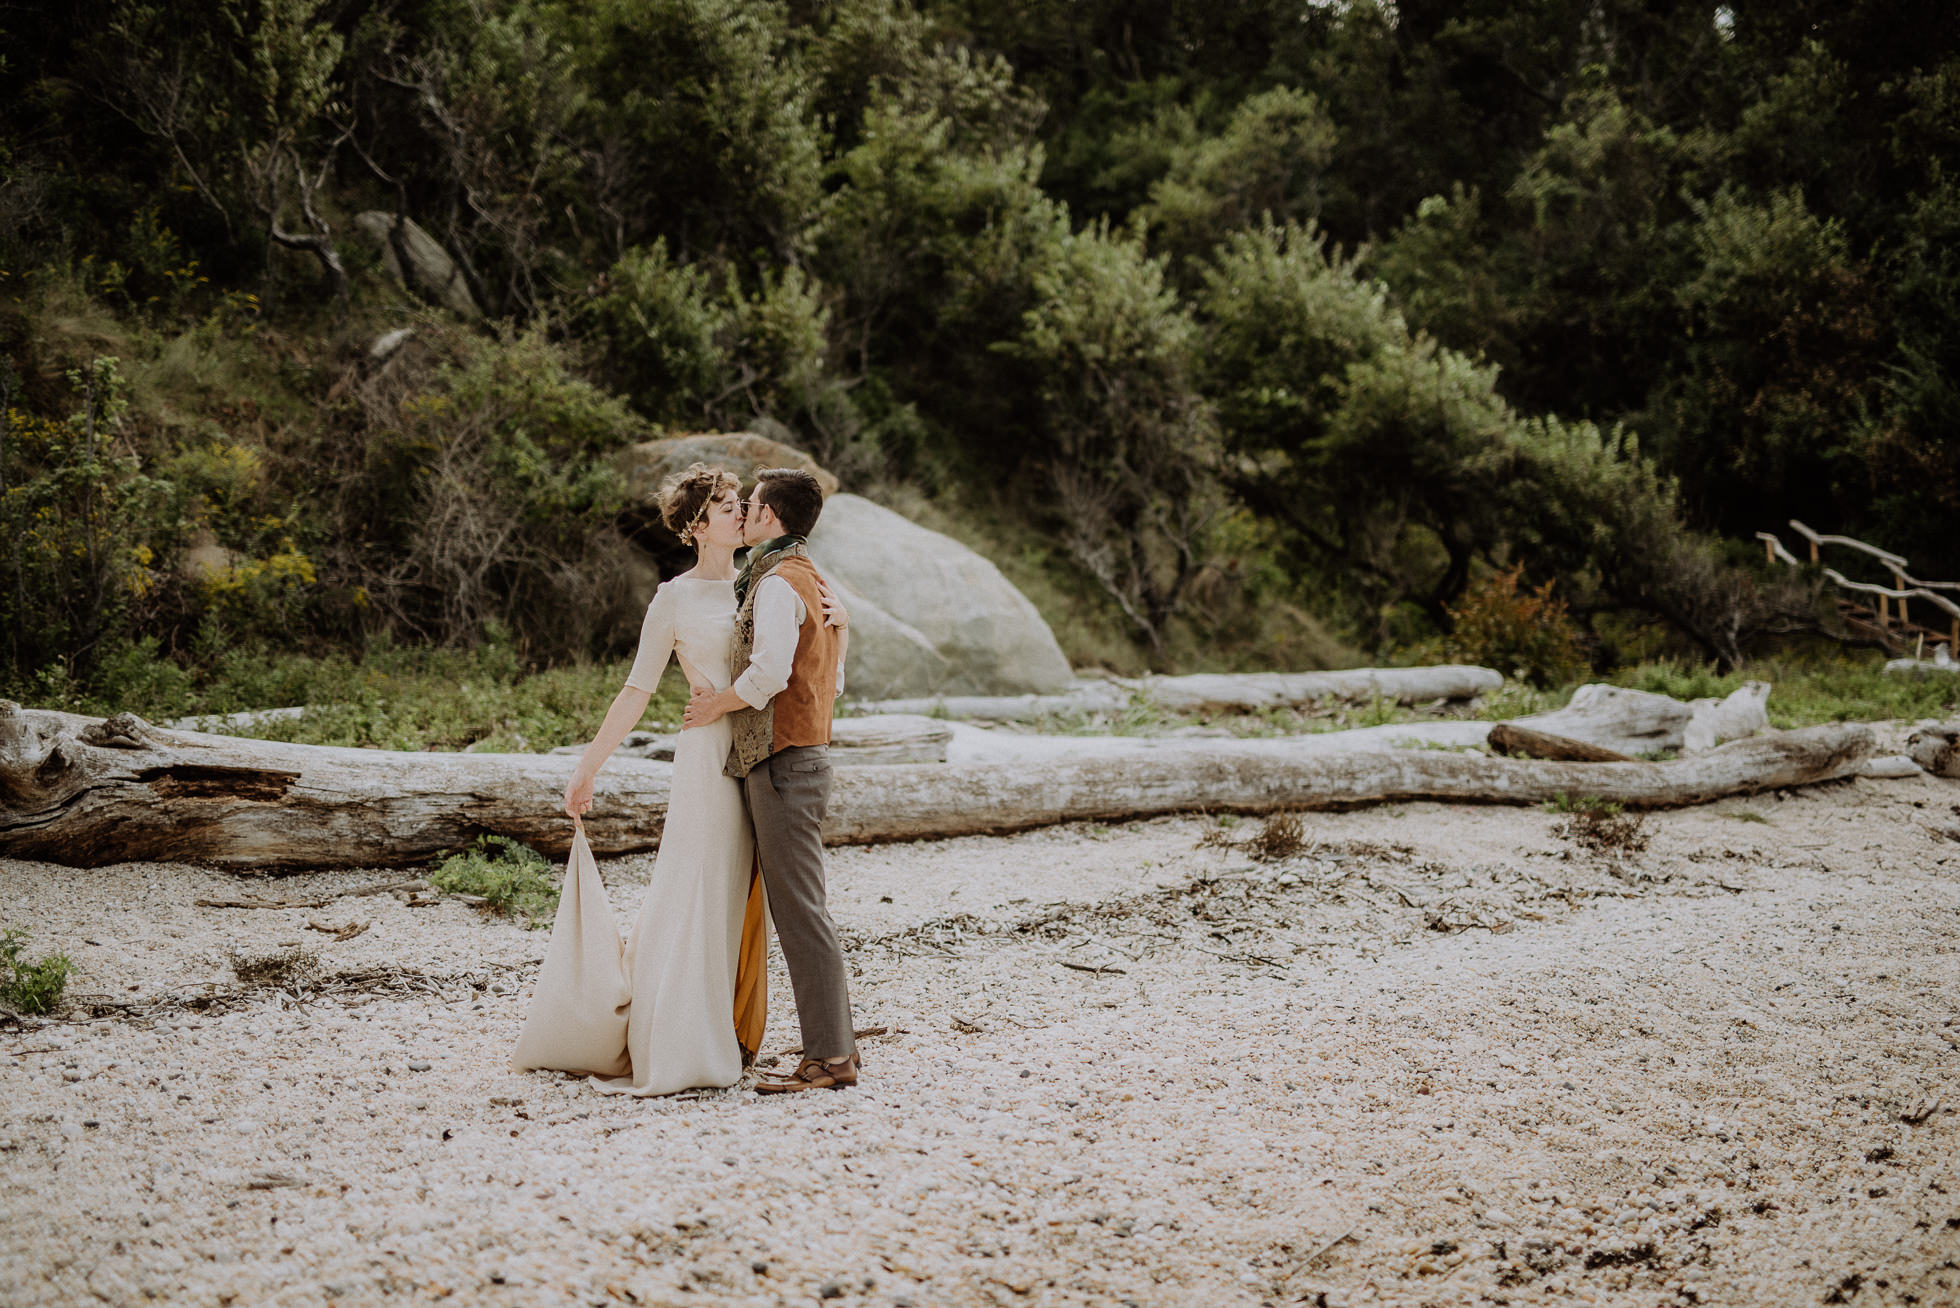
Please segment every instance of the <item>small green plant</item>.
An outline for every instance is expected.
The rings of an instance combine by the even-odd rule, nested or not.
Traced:
[[[1139,735],[1154,734],[1172,723],[1173,716],[1160,707],[1149,695],[1139,692],[1131,697],[1130,701],[1115,713],[1110,727],[1111,735]]]
[[[26,931],[9,927],[0,937],[0,1001],[23,1014],[47,1014],[59,1002],[73,967],[72,959],[64,953],[49,954],[34,962],[25,962],[22,957],[27,937]]]
[[[1770,819],[1759,812],[1744,809],[1727,812],[1723,815],[1733,820],[1765,824],[1770,824]]]
[[[1356,727],[1372,727],[1407,721],[1407,715],[1398,701],[1375,694],[1366,705],[1357,709],[1352,716],[1352,725]]]
[[[472,846],[446,859],[427,879],[442,892],[479,897],[488,911],[522,919],[527,928],[547,925],[556,912],[560,889],[550,875],[551,866],[539,853],[512,839],[497,835],[480,836]]]
[[[1569,700],[1576,683],[1555,691],[1542,690],[1516,681],[1507,681],[1500,689],[1478,697],[1472,715],[1477,720],[1499,721],[1553,710],[1564,706]]]

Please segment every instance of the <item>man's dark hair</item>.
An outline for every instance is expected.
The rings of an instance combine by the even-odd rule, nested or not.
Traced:
[[[816,524],[823,508],[823,495],[821,487],[814,475],[804,470],[781,468],[758,469],[756,499],[774,510],[787,533],[807,536]]]

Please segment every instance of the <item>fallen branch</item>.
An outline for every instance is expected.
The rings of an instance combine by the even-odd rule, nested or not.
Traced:
[[[420,877],[340,892],[320,898],[275,900],[254,896],[232,899],[199,899],[194,901],[195,906],[223,908],[273,909],[316,908],[330,905],[336,898],[369,896],[396,891],[427,892],[432,888]],[[480,897],[459,894],[458,898],[483,902]]]
[[[1100,975],[1108,974],[1119,975],[1128,975],[1125,969],[1112,965],[1104,965],[1098,966],[1079,963],[1067,960],[1056,960],[1065,968]]]
[[[874,1027],[854,1030],[853,1035],[853,1040],[888,1034],[891,1027],[882,1025]],[[804,1047],[800,1045],[795,1047],[778,1051],[776,1057],[784,1057],[802,1052]]]
[[[219,908],[272,909],[314,908],[323,907],[331,903],[333,898],[294,900],[271,900],[254,897],[235,899],[198,899],[194,901],[195,906]]]
[[[314,920],[309,920],[307,925],[311,929],[334,936],[337,942],[349,940],[366,932],[372,924],[371,922],[350,922],[343,926],[337,927]]]

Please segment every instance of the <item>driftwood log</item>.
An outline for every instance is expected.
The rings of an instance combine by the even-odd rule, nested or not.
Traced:
[[[485,832],[510,835],[559,858],[569,852],[571,825],[562,812],[563,792],[576,760],[541,754],[465,754],[328,747],[164,730],[126,713],[103,720],[0,703],[0,854],[87,867],[134,860],[183,861],[247,869],[397,866],[424,862]],[[622,758],[601,771],[585,829],[595,853],[620,854],[657,846],[672,777],[670,763]]]
[[[1281,809],[1340,809],[1382,802],[1425,800],[1535,804],[1566,796],[1593,796],[1638,808],[1670,807],[1851,776],[1874,751],[1874,733],[1866,725],[1836,723],[1765,735],[1666,762],[1580,763],[1501,758],[1442,750],[1290,752],[1278,741],[1196,742],[1136,755],[1080,758],[1046,764],[970,764],[938,768],[840,769],[825,834],[831,844],[1005,832],[1076,820],[1107,820],[1195,810],[1265,812]]]
[[[831,756],[835,765],[879,765],[946,762],[954,732],[949,722],[917,715],[886,714],[836,718],[832,723]],[[672,761],[678,740],[678,733],[630,732],[612,757]],[[549,751],[555,755],[583,755],[585,744],[562,746]]]
[[[1159,708],[1180,712],[1260,711],[1334,701],[1365,702],[1378,698],[1405,704],[1438,700],[1463,700],[1500,689],[1503,675],[1491,669],[1468,665],[1442,665],[1416,668],[1360,669],[1294,674],[1201,674],[1156,677],[1122,683]]]
[[[1499,722],[1491,726],[1487,736],[1487,743],[1492,750],[1504,755],[1570,762],[1634,762],[1638,761],[1618,752],[1587,742],[1532,729],[1513,722]]]
[[[1908,737],[1907,748],[1910,758],[1924,770],[1937,776],[1960,779],[1960,720],[1948,723],[1922,722]]]
[[[1664,695],[1596,683],[1578,687],[1565,708],[1516,720],[1517,725],[1553,735],[1584,741],[1627,756],[1681,749],[1687,727],[1695,715],[1695,705]]]
[[[1419,668],[1359,669],[1293,674],[1200,674],[1130,679],[1079,680],[1068,690],[1057,694],[1009,696],[958,696],[867,702],[857,706],[867,712],[928,715],[949,718],[1000,721],[1028,721],[1056,715],[1117,711],[1142,701],[1164,711],[1191,712],[1261,711],[1333,701],[1366,701],[1379,698],[1401,703],[1467,699],[1500,689],[1504,678],[1495,670],[1467,665],[1445,665]]]
[[[575,760],[564,756],[414,753],[312,746],[160,730],[127,713],[103,721],[0,703],[0,855],[87,866],[134,860],[185,861],[259,870],[417,864],[486,832],[512,836],[558,858],[568,851],[570,826],[562,814],[562,792]],[[1851,775],[1872,754],[1873,733],[1859,724],[1835,724],[1754,738],[1671,762],[1590,764],[1496,758],[1443,750],[1349,751],[1292,749],[1287,741],[1188,741],[1137,753],[991,763],[839,767],[825,837],[830,843],[861,843],[1019,830],[1070,820],[1123,818],[1194,810],[1267,811],[1280,808],[1339,808],[1400,799],[1537,804],[1561,794],[1594,795],[1638,807],[1670,806]],[[654,848],[664,822],[671,768],[663,762],[617,759],[601,773],[585,828],[596,854],[615,855]]]

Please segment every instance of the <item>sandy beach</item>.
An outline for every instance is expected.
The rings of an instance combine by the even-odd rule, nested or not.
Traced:
[[[6,923],[77,959],[69,994],[125,1004],[91,1020],[25,1021],[0,1035],[0,1298],[10,1304],[293,1304],[428,1301],[527,1304],[1681,1304],[1960,1304],[1960,845],[1928,828],[1960,821],[1960,782],[1852,780],[1648,816],[1644,851],[1583,849],[1542,810],[1415,804],[1304,818],[1299,851],[1263,860],[1239,843],[1262,826],[1196,817],[831,851],[832,906],[848,947],[866,1067],[858,1090],[763,1099],[738,1088],[649,1102],[603,1098],[576,1078],[506,1068],[546,937],[452,900],[412,907],[408,894],[343,895],[405,874],[372,868],[266,879],[157,863],[84,870],[0,860]],[[312,977],[248,986],[229,958],[298,949]],[[621,922],[637,910],[651,856],[601,863]],[[344,896],[308,909],[207,909],[195,899]],[[779,958],[768,1051],[798,1044]]]

